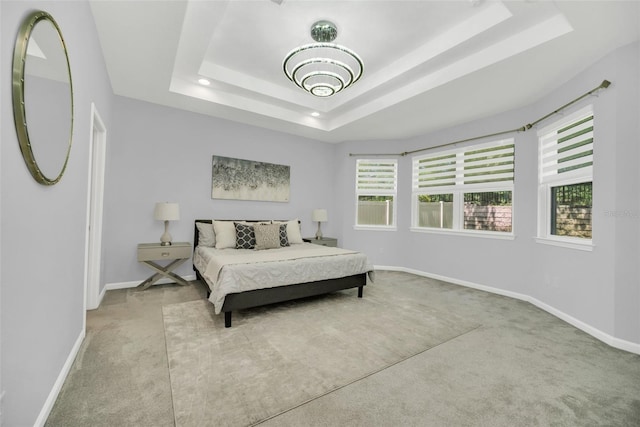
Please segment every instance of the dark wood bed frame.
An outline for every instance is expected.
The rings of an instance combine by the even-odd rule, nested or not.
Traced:
[[[232,311],[267,305],[282,302],[353,288],[358,288],[358,298],[363,298],[363,289],[366,284],[366,273],[339,278],[303,283],[248,291],[226,295],[222,310],[225,316],[225,328],[231,327]],[[195,223],[212,223],[212,220],[196,219],[194,225],[194,250],[198,246],[199,238],[198,228]],[[194,265],[193,269],[198,279],[207,286],[207,299],[210,294],[207,283]],[[257,220],[241,220],[248,222],[261,222]]]

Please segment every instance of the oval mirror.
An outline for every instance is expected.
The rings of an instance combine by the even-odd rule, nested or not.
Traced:
[[[36,11],[27,16],[20,28],[16,42],[13,61],[13,101],[15,126],[22,155],[30,172],[37,182],[46,185],[53,185],[61,179],[67,164],[71,147],[73,127],[73,95],[70,68],[66,47],[59,28],[52,16],[43,11]]]

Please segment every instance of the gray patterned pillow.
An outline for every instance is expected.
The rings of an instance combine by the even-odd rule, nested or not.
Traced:
[[[256,250],[270,249],[279,248],[281,245],[280,234],[280,224],[259,224],[254,227],[255,237],[256,242],[255,247]]]
[[[234,222],[236,233],[236,249],[254,249],[256,244],[256,239],[254,230],[254,226]]]
[[[280,246],[284,247],[289,246],[290,246],[288,239],[287,230],[287,224],[279,224],[279,230]]]

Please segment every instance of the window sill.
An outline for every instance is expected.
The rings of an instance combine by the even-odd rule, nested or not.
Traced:
[[[356,225],[352,228],[355,230],[364,231],[397,231],[397,227],[395,226],[372,226]]]
[[[453,235],[463,237],[486,238],[490,239],[507,240],[514,240],[516,236],[512,233],[500,232],[486,232],[478,231],[474,232],[466,231],[448,230],[431,228],[413,227],[409,230],[413,232],[434,234]]]
[[[593,251],[594,246],[591,239],[585,240],[584,242],[573,239],[563,239],[544,237],[537,237],[533,239],[535,239],[536,243],[548,245],[555,246],[563,247],[577,250],[588,251]]]

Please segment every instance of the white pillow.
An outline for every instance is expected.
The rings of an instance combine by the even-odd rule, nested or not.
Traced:
[[[213,221],[213,226],[215,233],[216,242],[215,243],[215,249],[236,248],[236,233],[235,226],[233,221]]]
[[[198,238],[198,245],[210,247],[214,247],[216,242],[213,224],[208,223],[196,222],[196,225],[199,233]]]
[[[294,219],[286,222],[287,226],[287,235],[289,244],[294,244],[303,243],[302,237],[301,235],[300,224],[298,219]]]

